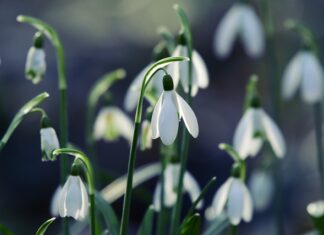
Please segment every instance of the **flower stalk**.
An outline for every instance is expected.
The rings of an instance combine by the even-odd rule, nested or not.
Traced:
[[[124,199],[120,231],[120,235],[127,235],[128,231],[129,218],[130,210],[130,206],[132,193],[132,189],[134,170],[136,157],[136,153],[140,131],[140,126],[142,118],[143,100],[144,100],[145,90],[147,86],[153,77],[156,72],[157,72],[170,63],[179,61],[188,60],[188,58],[184,57],[168,57],[158,61],[151,66],[146,73],[142,82],[140,94],[136,108],[134,129],[133,138],[130,150],[127,174],[127,178],[126,191]]]

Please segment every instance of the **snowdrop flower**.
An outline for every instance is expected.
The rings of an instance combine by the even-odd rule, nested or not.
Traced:
[[[269,142],[272,149],[277,157],[280,158],[284,157],[286,151],[286,147],[284,139],[282,134],[279,128],[275,123],[268,115],[260,106],[257,100],[256,103],[247,109],[239,122],[234,134],[234,147],[243,160],[244,159],[249,156],[253,157],[261,150],[264,138]]]
[[[214,50],[216,54],[221,58],[226,58],[230,53],[233,47],[236,38],[239,38],[244,47],[246,52],[250,57],[255,58],[261,56],[264,50],[265,45],[265,38],[262,23],[255,13],[251,6],[245,3],[238,3],[233,6],[229,10],[221,21],[215,33],[214,40]]]
[[[26,78],[30,80],[35,84],[39,83],[43,78],[45,74],[46,70],[45,51],[44,53],[43,46],[43,39],[44,41],[42,34],[38,32],[38,33],[35,34],[33,47],[30,48],[28,52],[27,57],[25,68],[25,74]]]
[[[44,127],[46,128],[41,128],[40,132],[41,140],[42,160],[43,161],[52,161],[56,159],[53,155],[52,157],[52,152],[60,147],[57,135],[55,131],[52,127]]]
[[[120,136],[124,137],[131,144],[133,133],[133,129],[134,129],[132,121],[120,109],[116,107],[105,107],[100,111],[98,116],[95,122],[94,129],[94,137],[96,140],[103,139],[107,141],[113,141],[117,140]]]
[[[152,147],[152,132],[151,125],[150,121],[146,120],[145,119],[142,123],[141,130],[141,143],[140,141],[141,146],[141,150],[143,151]]]
[[[160,137],[163,144],[168,145],[172,144],[177,136],[179,121],[182,118],[189,133],[195,138],[198,136],[199,130],[197,119],[194,113],[191,108],[182,97],[178,95],[174,89],[172,77],[169,75],[165,75],[163,78],[163,85],[164,91],[163,91],[154,108],[151,122],[152,134],[153,139]]]
[[[80,177],[81,176],[70,175],[67,180],[62,189],[59,198],[58,208],[59,210],[59,215],[62,217],[72,217],[76,220],[82,220],[87,216],[89,203],[88,200],[88,196],[86,188]]]
[[[291,99],[296,92],[299,86],[300,87],[303,100],[308,103],[313,103],[318,102],[322,99],[323,87],[323,72],[322,67],[318,59],[315,54],[308,50],[304,50],[297,53],[292,59],[289,63],[284,72],[282,83],[282,94],[285,99]]]
[[[248,184],[251,191],[252,198],[253,198],[254,207],[256,211],[262,211],[266,209],[270,205],[274,192],[274,183],[272,178],[270,174],[267,172],[263,170],[255,170],[250,177]]]
[[[197,51],[193,49],[192,54],[192,62],[193,68],[192,73],[192,82],[191,95],[196,96],[199,88],[207,88],[209,84],[209,77],[207,67],[203,59]],[[174,80],[178,81],[180,79],[183,88],[186,93],[190,92],[189,91],[189,75],[188,71],[189,67],[189,61],[184,61],[182,62],[175,62],[170,65],[170,73]],[[180,42],[171,56],[176,57],[181,56],[188,57],[188,51],[183,34],[180,34],[179,39]]]
[[[177,188],[179,179],[180,171],[180,163],[170,163],[166,168],[164,174],[164,206],[168,207],[172,207],[176,203],[177,197]],[[190,197],[193,203],[199,196],[201,192],[199,185],[192,175],[188,172],[185,172],[183,182],[184,188],[183,193],[187,192]],[[161,202],[161,185],[159,182],[154,193],[153,202],[155,210],[158,211],[160,210]],[[203,206],[203,202],[200,201],[197,207],[200,208]]]
[[[252,218],[253,210],[253,205],[250,193],[245,184],[238,178],[230,177],[219,189],[216,194],[213,200],[212,204],[206,211],[206,217],[208,220],[212,220],[224,213],[227,215],[232,225],[238,225],[242,218],[246,222],[250,222]]]
[[[55,217],[59,215],[59,205],[60,199],[62,188],[62,186],[58,186],[53,195],[51,200],[50,207],[50,211],[51,215]]]

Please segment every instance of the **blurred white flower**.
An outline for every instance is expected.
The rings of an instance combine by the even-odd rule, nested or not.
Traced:
[[[52,157],[52,152],[60,147],[57,135],[55,131],[52,127],[47,127],[45,128],[41,128],[40,132],[41,142],[42,157],[42,161],[47,161],[51,160],[52,161],[56,159],[53,155]]]
[[[238,3],[233,5],[221,21],[215,33],[214,38],[214,50],[217,56],[221,58],[226,58],[230,53],[233,47],[236,38],[239,38],[244,47],[246,52],[249,56],[253,58],[261,56],[264,50],[265,44],[265,38],[262,23],[258,17],[255,13],[251,6],[245,3]]]
[[[180,170],[180,163],[170,163],[166,168],[164,174],[164,206],[168,207],[172,207],[176,203],[177,197],[177,188],[179,180]],[[190,197],[192,202],[193,202],[200,196],[201,190],[198,183],[194,178],[189,172],[185,172],[183,180],[183,193],[188,193]],[[161,185],[162,184],[158,183],[154,193],[153,202],[155,210],[159,212],[161,205]],[[204,202],[200,201],[196,208],[201,208]]]
[[[268,141],[274,152],[276,156],[280,158],[284,157],[286,150],[286,145],[282,134],[279,128],[276,124],[261,107],[249,107],[245,112],[243,116],[239,122],[235,130],[234,137],[234,147],[239,154],[242,159],[244,159],[249,156],[255,156],[260,150],[262,146],[264,139]]]
[[[96,140],[101,139],[108,141],[113,141],[117,140],[120,136],[124,137],[130,144],[133,136],[133,129],[134,129],[132,121],[130,119],[123,111],[116,107],[106,107],[102,108],[98,115],[94,125],[94,137]]]
[[[282,94],[285,99],[291,99],[296,92],[299,86],[300,87],[303,100],[308,103],[312,103],[319,102],[322,98],[323,94],[323,70],[321,65],[318,59],[315,54],[310,51],[304,50],[297,53],[292,59],[289,63],[284,72],[282,83]]]
[[[267,172],[263,170],[255,170],[251,175],[249,180],[248,183],[251,193],[253,199],[254,209],[257,211],[262,211],[268,208],[271,202],[274,192],[274,183],[272,178],[270,174]]]
[[[196,50],[193,50],[192,55],[192,62],[193,68],[192,73],[192,82],[191,95],[194,96],[197,94],[199,88],[207,88],[209,84],[209,77],[207,67],[203,59]],[[186,93],[190,92],[189,91],[189,79],[188,81],[189,76],[188,71],[189,63],[188,61],[176,62],[171,64],[169,68],[170,68],[170,73],[174,80],[176,81],[180,80],[183,88]],[[172,55],[172,56],[176,57],[181,56],[188,57],[188,51],[186,45],[178,45]]]
[[[308,214],[314,218],[319,218],[324,217],[324,200],[321,200],[313,202],[309,204],[308,203],[307,210]]]
[[[177,135],[179,123],[179,119],[183,118],[185,124],[187,129],[191,135],[195,138],[198,136],[199,130],[197,119],[194,113],[191,108],[181,96],[177,94],[174,88],[172,79],[170,75],[165,75],[163,78],[163,85],[164,89],[154,108],[151,122],[152,134],[153,139],[160,137],[163,144],[168,145],[173,143]]]
[[[30,80],[35,84],[39,83],[43,78],[45,74],[46,70],[45,51],[41,48],[37,48],[34,46],[30,48],[28,52],[27,57],[25,68],[25,74],[26,78]]]
[[[55,217],[57,217],[59,214],[59,205],[60,199],[62,188],[62,186],[58,186],[53,195],[51,200],[50,207],[50,214]]]
[[[64,185],[61,191],[58,204],[59,214],[62,217],[72,217],[76,220],[82,220],[87,216],[89,204],[88,200],[88,196],[86,188],[80,177],[81,176],[76,176],[70,175]]]
[[[140,140],[141,150],[143,151],[152,147],[152,132],[151,125],[150,121],[146,120],[145,119],[142,123],[141,130],[141,142]]]
[[[227,215],[232,225],[238,225],[242,218],[246,222],[250,222],[252,218],[253,210],[253,205],[250,193],[245,184],[238,178],[230,177],[219,189],[216,194],[214,198],[211,206],[206,210],[205,215],[208,220],[212,220],[224,213]]]

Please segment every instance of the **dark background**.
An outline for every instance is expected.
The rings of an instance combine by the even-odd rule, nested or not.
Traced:
[[[258,60],[248,58],[238,43],[229,59],[221,61],[214,56],[212,49],[213,34],[220,19],[235,1],[199,0],[176,1],[166,0],[161,1],[145,0],[59,0],[55,1],[33,0],[0,0],[0,55],[2,62],[0,69],[0,134],[4,133],[15,113],[28,100],[43,91],[48,91],[52,97],[43,104],[53,121],[54,125],[58,130],[58,97],[55,52],[50,44],[46,43],[47,62],[48,68],[44,81],[35,86],[24,78],[24,68],[27,51],[31,45],[34,30],[29,26],[16,23],[17,14],[25,14],[40,18],[52,25],[58,32],[65,46],[66,64],[69,89],[69,141],[84,148],[84,131],[85,103],[91,85],[103,74],[118,68],[124,68],[127,72],[127,77],[112,88],[116,104],[121,107],[126,89],[136,74],[150,62],[152,49],[159,39],[156,30],[159,25],[167,26],[175,34],[179,28],[179,23],[172,6],[175,2],[180,3],[186,11],[192,24],[194,46],[205,59],[210,73],[210,87],[206,90],[200,90],[199,95],[194,99],[193,108],[200,124],[200,138],[191,141],[188,169],[198,180],[201,187],[213,176],[218,176],[217,187],[228,177],[231,164],[230,158],[218,150],[218,143],[223,142],[231,143],[235,127],[241,116],[245,85],[249,76],[253,73],[260,75],[260,88],[265,109],[271,114],[271,68],[266,54]],[[17,234],[33,234],[41,223],[49,217],[49,204],[51,196],[59,182],[59,172],[58,163],[42,163],[39,140],[39,118],[36,113],[27,117],[18,128],[0,155],[0,223],[9,227]],[[281,108],[280,123],[288,145],[288,154],[282,162],[284,196],[283,207],[287,234],[300,234],[312,227],[305,209],[308,203],[319,198],[315,150],[312,107],[306,105],[297,97],[294,101],[282,103]],[[300,44],[297,34],[283,30],[283,21],[289,18],[295,18],[303,22],[315,32],[321,55],[324,49],[323,44],[324,1],[320,0],[306,1],[289,0],[281,1],[269,1],[274,16],[275,26],[276,52],[280,75],[284,67],[299,48]],[[97,144],[101,166],[111,175],[118,176],[126,173],[128,156],[128,144],[122,139],[118,143],[108,144],[101,141]],[[274,234],[272,210],[268,209],[265,213],[255,215],[255,219],[240,234],[262,234]],[[136,227],[148,203],[135,196],[132,208],[131,225]],[[158,161],[158,141],[154,141],[155,148],[150,151],[138,154],[137,165]],[[248,159],[249,171],[262,162],[262,154],[255,159]],[[117,214],[121,215],[122,199],[114,204]],[[216,188],[213,188],[207,197],[205,205],[209,205]],[[256,0],[251,2],[259,9],[262,0]],[[151,191],[154,187],[155,179],[146,185]],[[57,234],[53,228],[51,234]]]

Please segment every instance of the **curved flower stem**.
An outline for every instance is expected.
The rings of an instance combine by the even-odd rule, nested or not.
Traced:
[[[317,151],[318,165],[319,172],[320,176],[320,183],[321,199],[324,199],[324,170],[323,151],[323,138],[322,115],[322,110],[321,103],[316,103],[314,106],[314,116],[316,140]]]
[[[183,183],[184,174],[186,169],[189,147],[189,134],[186,128],[183,128],[181,145],[180,152],[180,169],[178,185],[177,190],[177,201],[172,213],[171,228],[171,235],[177,235],[178,233],[180,220],[182,203]],[[181,22],[181,26],[186,38],[186,42],[189,60],[188,73],[188,93],[186,99],[189,105],[191,106],[192,100],[191,92],[192,88],[192,71],[193,67],[192,62],[192,38],[188,19],[183,9],[179,5],[175,5],[174,8]]]
[[[86,172],[85,170],[88,185],[90,202],[90,217],[91,223],[90,221],[91,227],[91,233],[92,235],[96,235],[96,221],[95,214],[96,216],[95,209],[95,198],[94,177],[94,172],[91,164],[88,158],[83,152],[73,149],[65,148],[61,148],[63,149],[58,149],[53,152],[53,155],[58,156],[56,155],[68,156],[72,156],[76,158],[74,159],[79,159],[84,165],[86,169]]]
[[[132,189],[134,169],[136,156],[136,151],[138,143],[138,138],[140,130],[140,125],[142,116],[143,102],[144,97],[145,89],[157,71],[170,63],[179,61],[188,60],[188,58],[184,57],[168,57],[158,61],[151,66],[146,73],[143,80],[141,87],[140,96],[137,104],[135,116],[135,123],[134,127],[133,138],[130,150],[127,174],[127,180],[126,191],[124,199],[120,231],[120,235],[127,235],[128,231],[129,218],[130,210],[130,206],[132,193]]]
[[[39,19],[28,16],[20,15],[17,17],[17,21],[20,22],[29,24],[46,35],[46,36],[55,48],[57,57],[58,82],[59,94],[59,111],[60,129],[60,133],[59,138],[61,147],[63,148],[67,147],[68,139],[68,119],[67,96],[67,82],[65,72],[65,64],[64,51],[63,46],[59,37],[57,33],[54,28]],[[65,182],[67,175],[68,170],[67,165],[66,159],[62,158],[60,162],[60,166],[61,184]],[[66,235],[69,234],[68,224],[67,220],[64,220],[64,232]]]

